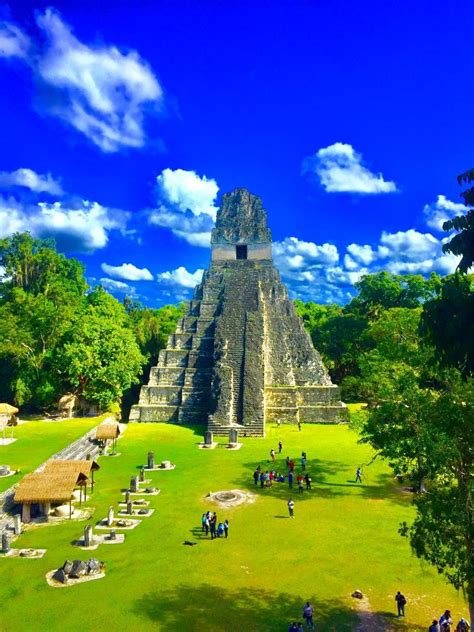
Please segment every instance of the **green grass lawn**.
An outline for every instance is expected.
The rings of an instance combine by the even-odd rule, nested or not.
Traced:
[[[49,549],[41,560],[0,559],[1,631],[9,632],[36,630],[67,630],[89,632],[134,630],[251,631],[286,631],[292,619],[300,619],[303,602],[309,598],[315,606],[317,630],[351,630],[357,623],[356,605],[350,594],[356,587],[368,595],[373,612],[387,613],[387,629],[399,629],[393,617],[395,592],[402,589],[408,600],[406,622],[400,629],[425,630],[433,618],[449,607],[455,616],[468,613],[462,598],[430,567],[422,564],[411,554],[408,541],[396,533],[400,522],[413,516],[409,497],[397,489],[388,468],[378,461],[364,469],[364,485],[353,484],[356,467],[371,460],[371,448],[357,444],[357,435],[346,426],[315,426],[269,428],[267,439],[244,439],[241,451],[197,450],[202,435],[189,428],[163,424],[132,424],[118,443],[119,458],[101,458],[92,504],[95,508],[93,523],[104,517],[109,505],[117,506],[121,490],[146,459],[147,450],[153,449],[158,460],[169,459],[178,465],[174,471],[152,473],[151,477],[162,493],[151,501],[157,511],[134,530],[127,532],[124,545],[103,546],[91,554],[73,548],[70,543],[83,532],[84,522],[31,528],[17,542],[17,546]],[[283,442],[282,465],[286,456],[299,457],[303,448],[308,452],[308,469],[313,479],[313,490],[300,496],[295,489],[295,520],[288,519],[286,503],[290,494],[286,484],[277,484],[271,489],[254,488],[252,473],[258,463],[265,467],[271,447],[277,447],[279,437]],[[212,541],[200,536],[201,513],[215,507],[204,499],[208,492],[236,488],[255,492],[255,502],[226,510],[216,509],[219,520],[230,520],[229,540]],[[47,586],[44,574],[69,559],[96,556],[107,563],[106,578],[62,590]],[[196,540],[198,546],[183,546],[183,540]]]
[[[18,439],[13,443],[0,447],[0,463],[9,465],[12,470],[20,470],[20,474],[0,479],[0,493],[16,483],[27,473],[34,470],[52,455],[83,435],[99,423],[102,418],[93,417],[64,420],[59,422],[39,421],[31,421],[13,428],[13,436]],[[10,438],[10,429],[6,429],[6,436]]]

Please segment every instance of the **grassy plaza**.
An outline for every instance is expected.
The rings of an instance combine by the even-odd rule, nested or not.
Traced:
[[[165,458],[176,464],[176,470],[147,474],[162,493],[150,499],[155,513],[127,534],[124,545],[102,546],[95,551],[83,551],[70,544],[82,534],[86,522],[73,522],[28,528],[13,546],[48,549],[42,560],[2,559],[2,600],[1,629],[7,632],[30,630],[33,621],[37,629],[90,631],[107,630],[286,630],[290,621],[301,619],[302,604],[309,599],[314,606],[317,630],[355,630],[359,622],[357,604],[350,594],[357,588],[367,595],[372,613],[381,613],[387,629],[422,630],[447,607],[459,617],[467,611],[464,601],[432,568],[412,555],[408,542],[397,533],[400,521],[413,518],[409,493],[403,492],[386,464],[378,460],[363,469],[363,485],[353,483],[357,466],[369,463],[373,454],[369,447],[357,443],[357,434],[346,426],[303,425],[301,433],[296,426],[268,427],[266,439],[243,438],[240,451],[229,451],[220,446],[210,451],[197,449],[202,438],[201,429],[167,424],[130,424],[118,444],[119,457],[101,457],[95,492],[86,504],[95,510],[90,525],[102,520],[111,504],[117,510],[122,491],[146,461],[147,451],[153,450],[158,463]],[[2,460],[17,445],[18,461],[9,456],[11,466],[23,468],[49,456],[98,422],[90,419],[51,424],[31,422],[15,430],[20,440],[4,449]],[[288,520],[287,501],[290,495],[287,483],[275,483],[270,490],[254,486],[252,474],[257,465],[270,469],[270,448],[277,448],[280,439],[284,447],[276,461],[277,469],[285,471],[285,456],[295,458],[297,473],[302,449],[307,452],[307,470],[312,478],[312,490],[299,495],[296,485],[291,494],[295,502],[295,520]],[[45,574],[68,559],[96,557],[106,563],[105,579],[63,589],[53,589],[45,582]],[[255,493],[254,502],[224,510],[205,500],[207,493],[233,489]],[[201,534],[200,517],[208,508],[230,522],[229,538],[212,541]],[[396,621],[394,594],[401,589],[408,599],[406,622]],[[182,545],[185,540],[199,543],[195,546]],[[60,428],[61,445],[55,429]]]

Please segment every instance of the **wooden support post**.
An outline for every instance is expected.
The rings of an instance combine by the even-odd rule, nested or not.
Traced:
[[[72,499],[70,499],[69,504],[69,518],[72,519]]]
[[[22,522],[25,523],[29,523],[31,519],[31,508],[29,504],[23,503],[22,506]]]

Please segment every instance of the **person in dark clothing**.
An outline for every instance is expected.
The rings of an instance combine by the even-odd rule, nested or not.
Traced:
[[[296,622],[292,622],[289,628],[288,627],[288,632],[298,632],[298,628]]]
[[[225,520],[224,523],[225,538],[227,539],[228,537],[229,524],[228,520]]]
[[[428,632],[439,632],[438,620],[434,619],[428,630]]]
[[[293,474],[291,470],[288,475],[288,485],[291,490],[293,483]]]
[[[304,478],[306,485],[306,489],[309,490],[311,489],[311,478],[307,472]]]
[[[215,512],[214,512],[210,519],[210,524],[211,540],[215,539],[217,537],[216,533],[217,517]]]
[[[281,453],[282,451],[282,449],[283,445],[281,441],[279,441],[278,446],[278,452]]]
[[[397,591],[397,593],[395,597],[395,600],[397,603],[398,616],[401,617],[401,616],[405,616],[405,606],[407,602],[405,596],[399,591]]]
[[[256,469],[254,472],[253,476],[255,485],[258,485],[258,482],[260,473],[259,469]]]
[[[357,483],[358,482],[362,483],[362,478],[361,473],[362,475],[361,467],[358,467],[357,469],[355,482]]]
[[[265,483],[265,474],[266,473],[262,472],[260,474],[260,484],[261,488],[263,488]]]

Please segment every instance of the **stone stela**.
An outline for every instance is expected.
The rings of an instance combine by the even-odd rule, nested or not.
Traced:
[[[132,476],[130,483],[130,490],[133,494],[134,493],[138,492],[139,488],[139,485],[138,476]]]
[[[89,547],[93,545],[94,541],[93,532],[93,528],[91,525],[87,525],[84,529],[84,545],[85,547]]]
[[[148,385],[142,386],[138,404],[131,408],[130,422],[168,422],[202,424],[216,435],[225,436],[235,427],[241,436],[265,436],[265,424],[279,420],[283,423],[338,423],[347,420],[347,409],[340,399],[338,387],[332,383],[319,354],[314,348],[272,261],[272,240],[262,199],[241,188],[223,195],[211,241],[212,249],[210,266],[196,288],[186,314],[179,322],[175,333],[169,336],[167,348],[160,351],[158,365],[151,369]]]

